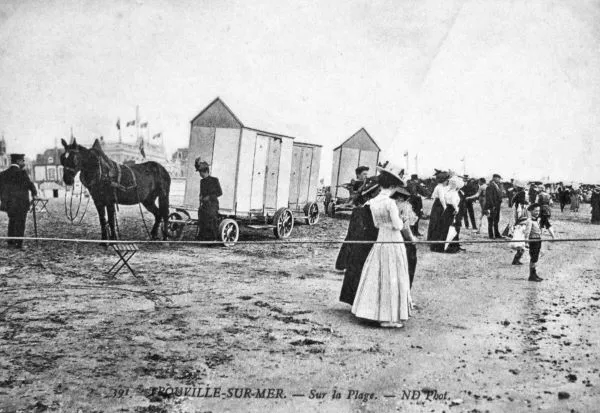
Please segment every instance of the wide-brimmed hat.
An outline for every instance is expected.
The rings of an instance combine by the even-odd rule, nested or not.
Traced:
[[[526,188],[526,186],[525,182],[519,180],[515,180],[513,183],[513,186],[517,188],[522,188],[522,189]]]
[[[23,154],[10,154],[10,156],[11,164],[15,164],[20,161],[24,161],[25,157],[25,155]]]
[[[380,166],[377,166],[377,171],[391,175],[399,180],[402,185],[404,184],[403,180],[404,174],[404,169],[396,165],[388,164],[384,167]]]
[[[495,178],[502,179],[501,175],[496,173],[497,174],[493,174],[493,178]]]
[[[449,173],[445,171],[437,170],[436,168],[434,175],[434,176],[438,182],[442,182],[450,178],[450,173]]]

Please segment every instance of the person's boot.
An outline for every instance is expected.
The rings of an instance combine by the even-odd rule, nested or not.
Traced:
[[[523,264],[520,259],[523,255],[523,251],[519,250],[514,257],[512,264],[513,265],[523,265]]]
[[[528,281],[541,282],[543,279],[538,276],[535,267],[531,267],[530,270],[530,275]]]

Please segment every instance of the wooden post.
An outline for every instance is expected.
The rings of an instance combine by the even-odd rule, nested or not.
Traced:
[[[32,212],[34,224],[34,232],[35,238],[38,238],[37,224],[36,207],[35,199],[33,199],[32,202]]]

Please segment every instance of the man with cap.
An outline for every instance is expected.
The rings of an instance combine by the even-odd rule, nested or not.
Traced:
[[[502,190],[500,187],[502,177],[498,174],[494,174],[492,180],[488,186],[486,192],[486,208],[489,212],[488,219],[488,234],[490,239],[498,238],[502,238],[499,228],[500,212],[502,200]]]
[[[467,174],[463,177],[465,181],[465,186],[461,190],[465,197],[465,207],[467,212],[464,216],[465,227],[469,230],[469,219],[470,219],[473,230],[477,232],[477,227],[474,209],[473,205],[475,201],[476,196],[477,192],[478,194],[479,186],[476,179],[470,178]]]
[[[11,166],[6,170],[0,173],[0,210],[7,212],[9,218],[8,229],[8,237],[24,237],[27,214],[30,208],[30,204],[29,191],[35,199],[37,195],[37,190],[24,169],[25,165],[24,154],[10,154]],[[22,240],[8,240],[8,245],[22,250]]]
[[[197,240],[215,240],[219,239],[218,228],[219,197],[223,195],[219,180],[215,177],[210,176],[210,169],[208,163],[198,158],[195,161],[195,167],[201,176],[200,187],[200,206],[198,212],[198,229]]]
[[[417,174],[412,174],[410,179],[407,183],[407,189],[410,194],[408,201],[412,207],[413,211],[417,217],[416,222],[411,227],[412,233],[416,236],[420,236],[423,234],[419,233],[418,225],[419,227],[419,222],[423,215],[423,205],[422,196],[427,196],[424,186],[420,181]]]

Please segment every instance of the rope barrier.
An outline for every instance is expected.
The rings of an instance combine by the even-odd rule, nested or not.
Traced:
[[[461,240],[457,241],[370,241],[321,240],[307,239],[281,240],[237,241],[232,245],[257,245],[280,244],[370,244],[418,244],[427,245],[452,243],[467,244],[501,244],[538,242],[538,241],[555,243],[568,242],[600,242],[600,238],[568,238],[554,239],[551,238],[547,239],[538,239],[513,241],[512,239]],[[186,240],[175,241],[163,240],[113,240],[54,238],[42,237],[38,238],[34,237],[0,237],[0,240],[20,240],[27,241],[60,242],[91,244],[151,244],[156,245],[160,244],[193,245],[222,245],[223,241],[208,241]]]

